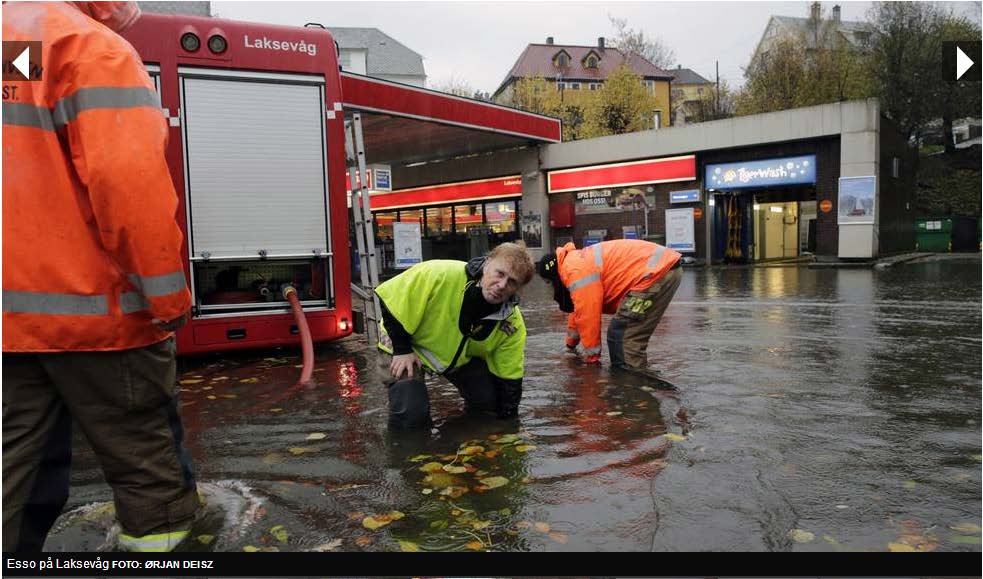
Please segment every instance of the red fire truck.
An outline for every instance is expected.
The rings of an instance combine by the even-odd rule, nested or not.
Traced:
[[[352,332],[352,305],[345,176],[346,166],[344,123],[336,46],[328,30],[256,24],[209,18],[146,13],[125,36],[135,46],[155,83],[171,127],[168,161],[180,202],[178,220],[185,235],[184,259],[194,303],[191,322],[176,334],[180,354],[299,343],[297,325],[280,287],[291,283],[297,290],[314,342],[344,337]]]

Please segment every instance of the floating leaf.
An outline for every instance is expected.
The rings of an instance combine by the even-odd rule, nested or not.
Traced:
[[[270,534],[274,536],[277,540],[283,543],[287,542],[289,536],[283,525],[276,525],[269,530]]]
[[[549,533],[551,528],[549,524],[544,522],[536,522],[533,527],[538,531],[545,533]]]
[[[521,521],[516,524],[517,529],[527,529],[531,527],[532,523],[528,521]]]
[[[205,386],[200,388],[201,391],[206,391],[214,389],[210,386]]]
[[[237,398],[237,395],[235,394],[220,394],[219,397],[229,399],[233,399]]]
[[[494,441],[499,444],[509,444],[515,442],[519,440],[519,434],[507,434],[500,437]]]
[[[457,498],[470,491],[467,487],[459,486],[449,486],[440,491],[439,495],[445,496],[449,496],[452,498]]]
[[[426,459],[431,457],[431,455],[428,455],[424,454],[422,455],[418,455],[408,459],[412,462],[419,462]]]
[[[906,489],[910,490],[915,488],[917,485],[916,481],[911,480],[907,480],[905,481],[904,481],[902,486]]]
[[[369,546],[374,542],[373,538],[367,536],[358,537],[355,541],[356,545],[361,547],[365,547]]]
[[[568,535],[564,533],[556,532],[550,532],[549,535],[550,538],[555,541],[562,544],[566,544],[568,541]]]
[[[532,445],[517,445],[514,447],[517,452],[521,452],[523,453],[527,452],[536,448],[536,446]]]
[[[195,537],[199,542],[205,545],[210,544],[214,540],[215,536],[208,534],[202,534]]]
[[[504,508],[500,510],[499,509],[498,513],[503,516],[510,516],[512,512],[510,508]]]
[[[429,462],[419,467],[420,472],[431,473],[438,472],[443,469],[443,465],[439,462]]]
[[[324,433],[318,432],[317,432],[309,434],[306,438],[306,440],[321,440],[327,437],[328,436]]]
[[[497,450],[491,450],[486,452],[485,451],[484,455],[486,458],[493,459],[501,452]]]
[[[277,452],[273,452],[263,456],[262,461],[265,464],[274,464],[278,463],[282,461],[283,455]]]
[[[398,540],[402,552],[419,552],[420,550],[418,544],[412,542],[407,540]]]
[[[849,509],[850,508],[849,505],[841,504],[837,505],[835,505],[835,508],[841,510]]]
[[[212,400],[216,400],[217,398],[218,397],[213,395],[209,395],[208,394],[207,399]]]
[[[619,416],[623,414],[621,411],[610,411],[612,412],[607,412],[606,415],[610,417]]]
[[[475,550],[480,550],[484,548],[484,544],[482,542],[478,541],[472,541],[468,543],[467,542],[466,546],[468,549]]]
[[[393,511],[384,515],[370,516],[365,518],[362,522],[363,526],[371,530],[374,530],[389,524],[394,521],[402,518],[406,515],[398,511]]]
[[[334,539],[316,546],[311,549],[312,552],[328,552],[337,550],[343,543],[343,539]]]
[[[423,484],[435,488],[443,488],[460,484],[460,478],[453,475],[442,471],[434,472],[423,479]]]
[[[505,477],[495,476],[496,477],[491,477],[480,479],[479,478],[479,482],[490,489],[498,488],[505,485],[509,483],[509,479]]]
[[[431,529],[440,530],[447,529],[449,526],[449,522],[446,520],[434,520],[436,521],[431,521],[429,525]]]
[[[449,464],[442,467],[443,470],[450,473],[457,474],[463,473],[467,471],[467,468],[462,466],[456,466]]]
[[[282,412],[283,409],[278,407],[276,408],[271,408],[269,411],[273,413],[277,413]]]
[[[248,552],[258,552],[260,549],[257,547],[251,545],[247,545],[242,548],[243,551]]]
[[[956,535],[951,538],[951,542],[959,544],[980,545],[981,543],[981,536],[976,536]]]
[[[292,454],[297,455],[308,453],[317,452],[318,449],[311,447],[291,447],[287,450]]]
[[[480,446],[466,446],[461,452],[466,455],[473,455],[481,453],[485,451],[484,447]]]
[[[487,527],[491,524],[491,521],[483,521],[480,520],[472,522],[472,528],[475,530],[479,530],[483,529]]]
[[[425,495],[431,494],[433,491],[433,489],[431,488],[425,488],[420,492]]]
[[[200,383],[204,381],[205,380],[199,379],[184,379],[186,380],[181,380],[180,379],[179,384],[184,385],[191,385]]]
[[[788,532],[788,536],[794,541],[798,543],[807,543],[812,541],[815,539],[815,535],[811,532],[799,529],[793,529]]]
[[[891,542],[888,545],[889,551],[894,552],[916,552],[915,548],[909,545],[901,543]]]
[[[952,525],[948,528],[961,534],[977,534],[981,533],[981,527],[975,524],[971,523],[957,523],[959,524]]]
[[[359,520],[365,517],[365,514],[362,512],[350,512],[347,516],[349,520]]]
[[[215,377],[211,378],[211,381],[214,382],[225,381],[229,379],[227,376],[217,376],[219,377]]]
[[[251,377],[253,378],[248,378],[240,379],[240,383],[255,383],[259,382],[259,378]]]
[[[673,433],[665,433],[665,438],[673,442],[679,442],[687,440],[687,437],[685,436]]]

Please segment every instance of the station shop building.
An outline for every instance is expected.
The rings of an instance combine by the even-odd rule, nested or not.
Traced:
[[[419,218],[424,236],[433,238],[429,258],[466,258],[469,229],[491,235],[491,243],[523,238],[537,256],[570,240],[579,247],[607,239],[644,238],[672,247],[699,261],[714,263],[745,263],[792,259],[811,254],[821,261],[869,259],[914,249],[915,228],[912,208],[917,157],[890,120],[882,116],[876,98],[816,106],[601,138],[517,148],[417,167],[393,167],[394,192],[372,196],[378,240],[385,242],[387,222]]]

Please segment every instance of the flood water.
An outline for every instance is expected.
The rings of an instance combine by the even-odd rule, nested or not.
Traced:
[[[788,267],[685,269],[682,283],[649,347],[650,363],[680,388],[677,393],[658,389],[640,378],[585,365],[562,355],[565,322],[538,278],[524,290],[522,306],[529,332],[523,404],[515,422],[462,416],[462,403],[453,386],[434,381],[430,390],[435,429],[428,433],[389,432],[386,426],[386,392],[378,377],[372,350],[358,337],[318,347],[314,385],[295,387],[300,353],[286,349],[185,360],[182,364],[182,412],[207,514],[182,550],[299,550],[682,551],[698,550],[809,551],[980,551],[981,477],[981,269],[978,261],[904,264],[885,270]],[[45,547],[55,551],[111,548],[109,491],[83,438],[77,438],[71,503]]]

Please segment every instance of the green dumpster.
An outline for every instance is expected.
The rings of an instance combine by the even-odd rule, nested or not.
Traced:
[[[952,220],[948,218],[930,218],[928,219],[918,219],[916,223],[916,250],[926,252],[950,252],[952,243]]]

